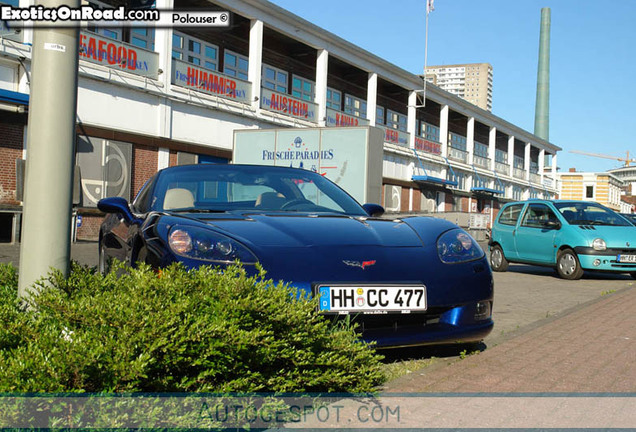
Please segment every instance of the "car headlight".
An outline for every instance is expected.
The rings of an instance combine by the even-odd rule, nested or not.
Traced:
[[[593,240],[592,245],[593,249],[601,251],[604,250],[606,250],[606,244],[604,240],[600,238],[597,238]]]
[[[238,242],[224,235],[213,231],[195,227],[187,226],[177,226],[172,228],[168,237],[168,242],[171,249],[175,254],[185,257],[190,258],[217,263],[229,264],[237,260],[244,264],[254,264],[258,261],[254,254],[246,247]]]
[[[468,261],[480,258],[484,256],[484,252],[476,241],[467,233],[461,229],[453,229],[442,234],[437,241],[437,248],[438,254],[442,262],[447,263],[456,263]]]

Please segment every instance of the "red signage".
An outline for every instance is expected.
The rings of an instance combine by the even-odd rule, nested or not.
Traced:
[[[79,53],[80,59],[107,66],[119,68],[136,74],[153,77],[156,77],[158,68],[157,64],[158,55],[144,50],[141,50],[129,44],[89,33],[81,32],[79,42]]]
[[[422,151],[435,154],[441,154],[441,144],[424,139],[416,136],[415,139],[415,148]]]
[[[197,90],[206,93],[221,96],[243,102],[249,102],[251,91],[251,84],[247,82],[235,79],[214,71],[203,69],[177,60],[173,60],[173,72],[172,83]]]

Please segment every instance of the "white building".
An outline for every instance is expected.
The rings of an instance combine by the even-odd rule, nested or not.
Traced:
[[[184,9],[209,5],[210,9],[231,11],[231,26],[227,28],[186,28],[90,29],[81,32],[77,120],[77,165],[81,174],[77,207],[83,221],[77,237],[95,239],[102,216],[94,205],[103,196],[119,195],[131,199],[147,179],[159,169],[181,163],[230,161],[232,155],[233,133],[236,129],[365,125],[381,127],[385,131],[382,205],[392,212],[481,212],[493,217],[502,202],[514,199],[556,196],[556,154],[560,148],[434,85],[428,86],[425,107],[416,108],[422,77],[408,72],[265,0],[183,0],[177,4]],[[29,156],[25,143],[29,90],[32,30],[0,39],[0,134],[0,226],[15,226],[21,211],[21,160]],[[173,9],[173,0],[157,0],[156,8]],[[551,170],[544,169],[545,155],[551,155]]]

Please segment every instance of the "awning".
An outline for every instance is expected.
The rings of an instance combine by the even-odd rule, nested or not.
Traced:
[[[0,102],[6,102],[21,105],[27,106],[29,103],[29,95],[27,94],[6,90],[0,89]]]
[[[504,194],[503,186],[501,182],[496,173],[493,171],[495,178],[498,182],[502,190],[498,189],[490,188],[482,186],[475,187],[471,187],[471,192],[479,194],[488,194],[497,195]],[[474,173],[478,180],[478,183],[481,185],[486,184],[481,178],[478,173],[474,165],[473,164],[473,169]]]
[[[413,175],[411,180],[416,183],[441,186],[446,187],[456,187],[459,183],[456,181],[447,179],[439,177],[429,176],[427,171],[424,167],[420,158],[415,149],[413,149],[413,153],[414,153],[418,161],[420,168],[424,173],[424,175]],[[451,168],[449,163],[449,167],[454,177],[454,173]]]
[[[450,186],[455,187],[458,185],[458,181],[453,181],[441,178],[424,175],[418,176],[412,176],[412,181],[419,183],[428,183],[435,184],[443,186]]]
[[[501,190],[483,187],[472,187],[470,191],[476,193],[491,194],[495,195],[498,194],[503,194],[503,191]]]

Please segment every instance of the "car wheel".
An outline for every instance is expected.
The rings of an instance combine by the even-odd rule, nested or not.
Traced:
[[[560,277],[564,279],[573,280],[580,279],[582,276],[584,271],[581,267],[580,263],[576,254],[573,250],[569,249],[564,249],[558,253],[557,260],[557,271]]]
[[[100,242],[99,250],[98,263],[98,270],[101,274],[105,274],[109,272],[109,265],[108,260],[106,256],[105,250],[105,246]]]
[[[507,271],[509,264],[508,260],[506,259],[502,249],[498,244],[492,247],[490,254],[490,262],[492,270],[498,272],[503,272]]]
[[[636,272],[630,272],[630,276],[634,279],[636,279]]]

